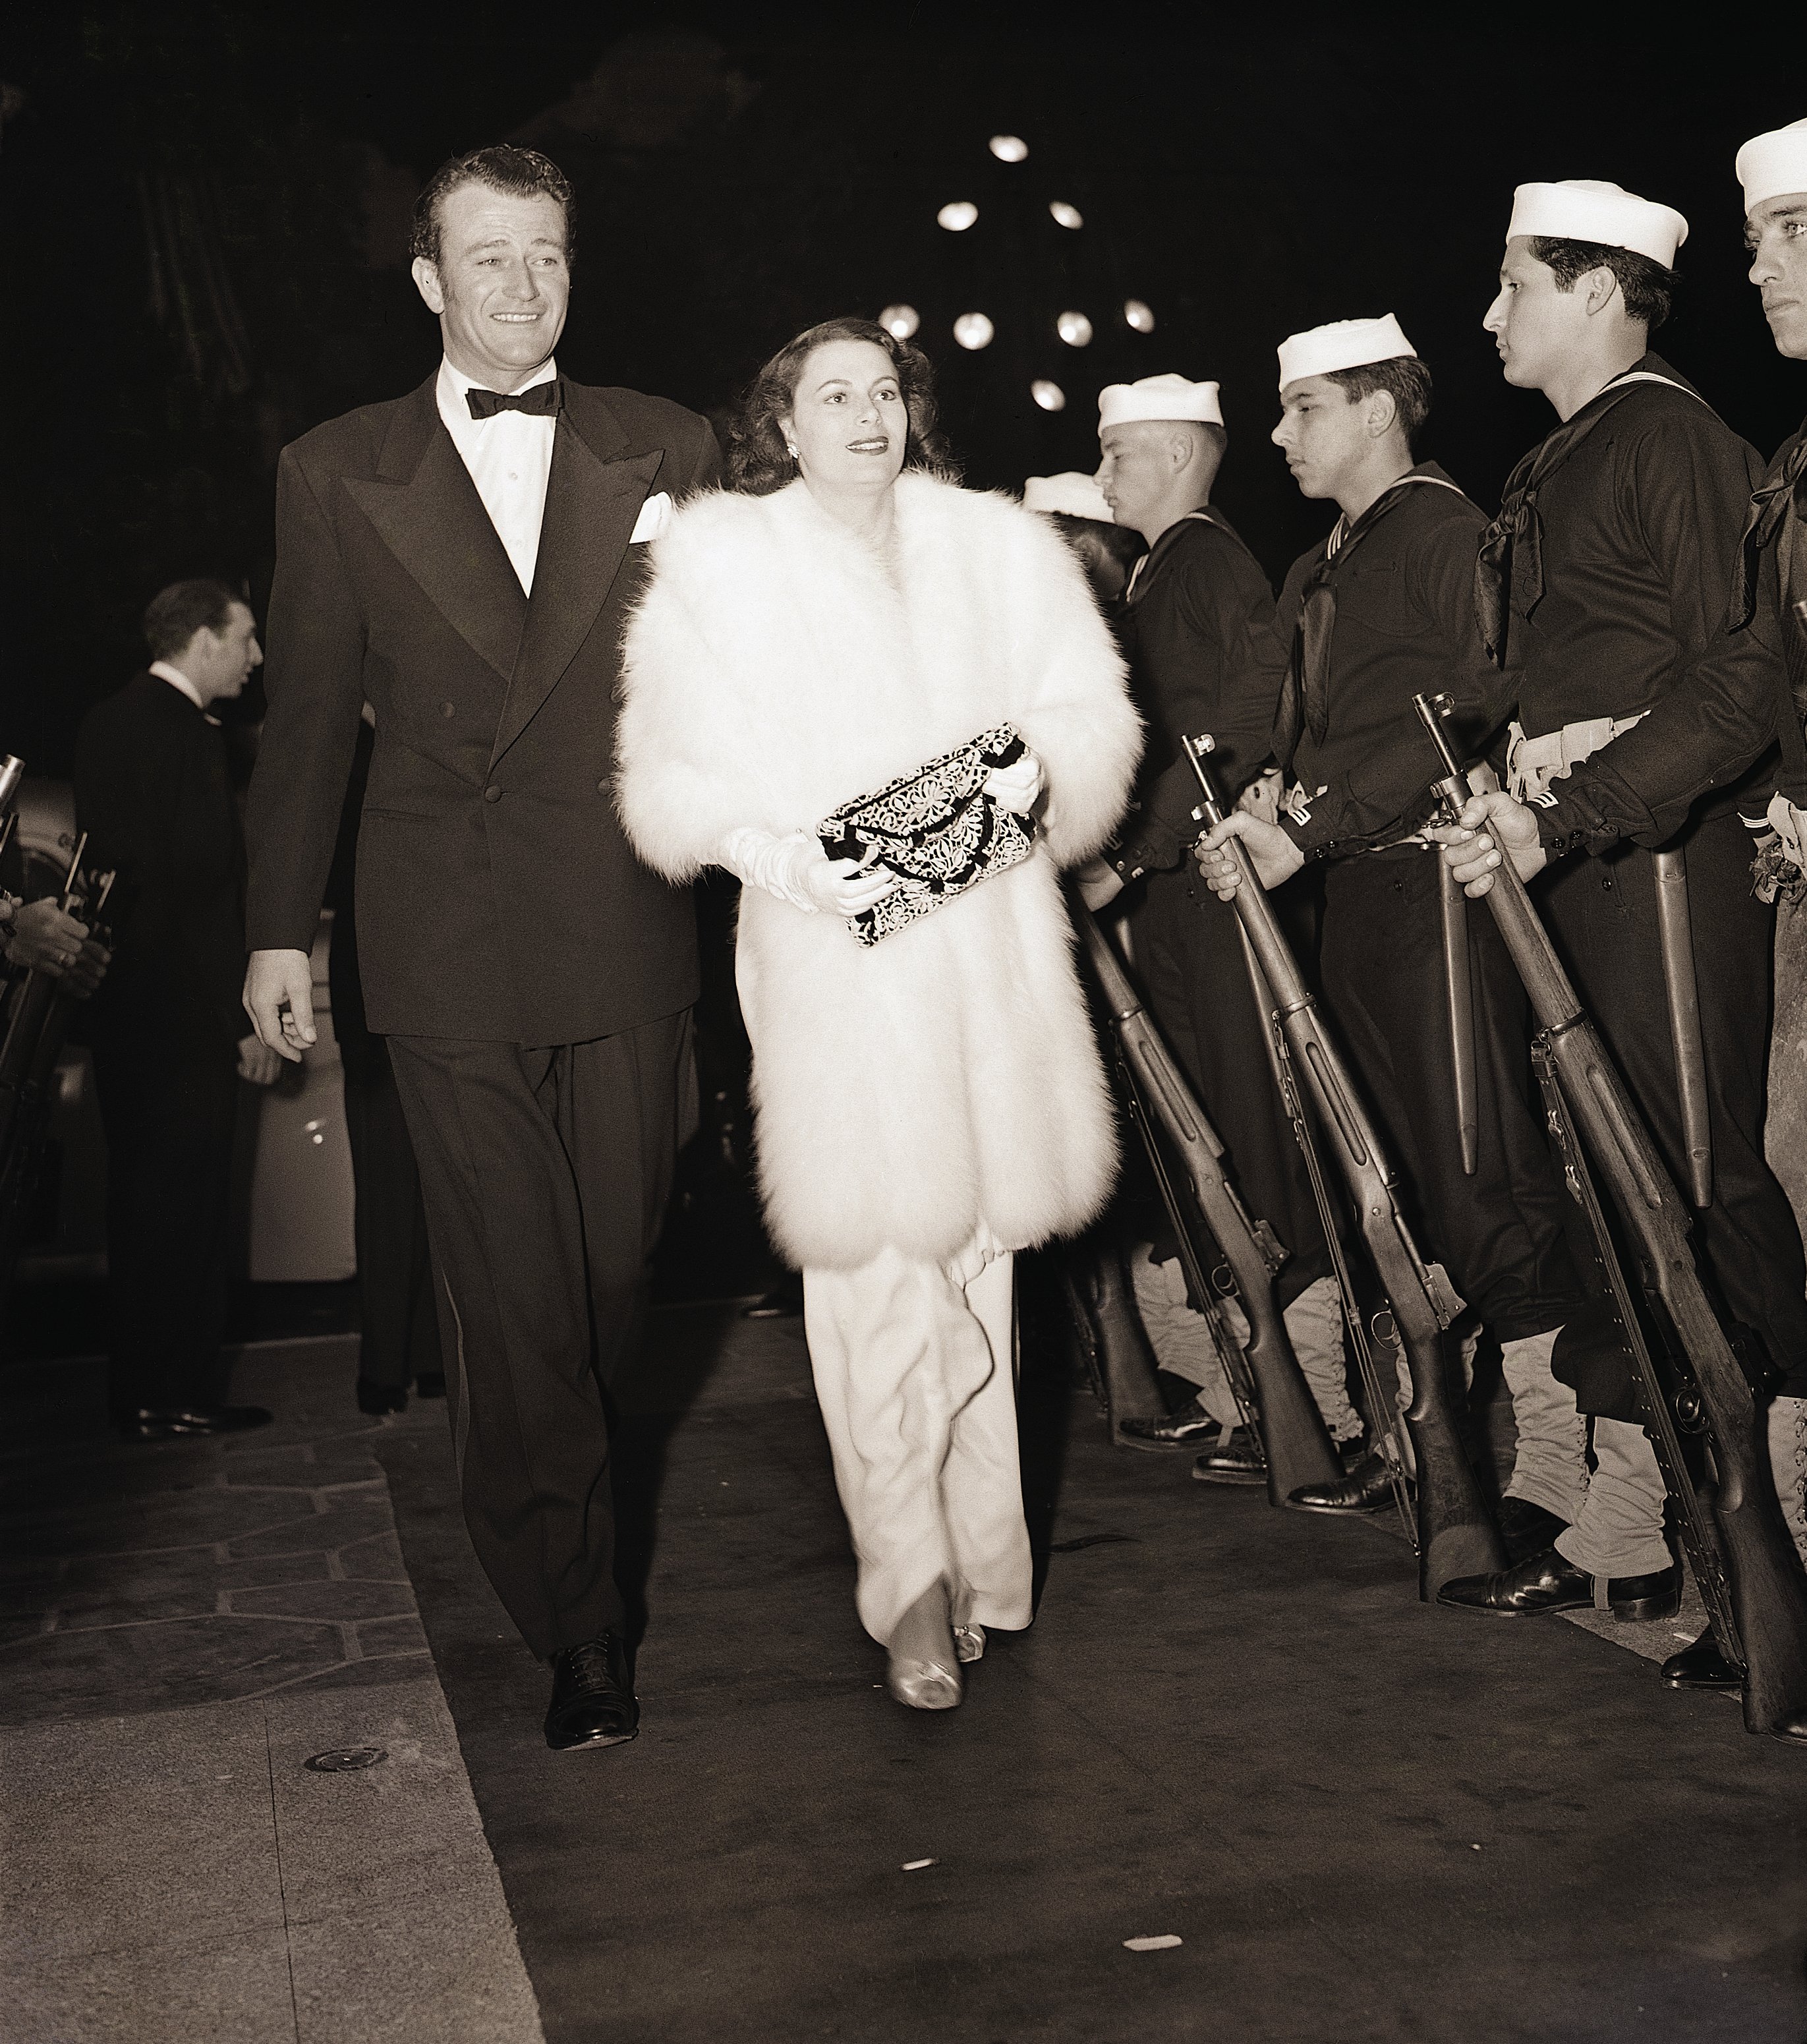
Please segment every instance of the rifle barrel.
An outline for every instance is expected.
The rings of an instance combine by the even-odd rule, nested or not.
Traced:
[[[1447,1320],[1398,1203],[1396,1178],[1343,1061],[1320,1024],[1314,1002],[1267,897],[1238,840],[1227,840],[1241,880],[1233,901],[1277,1006],[1296,1066],[1304,1070],[1323,1125],[1333,1135],[1337,1159],[1360,1218],[1360,1225],[1402,1339],[1414,1391],[1406,1418],[1418,1462],[1420,1596],[1428,1602],[1452,1578],[1494,1572],[1506,1567],[1506,1552],[1466,1453],[1454,1406],[1442,1334]],[[1214,747],[1208,736],[1181,741],[1204,796],[1200,814],[1217,824],[1226,812],[1206,763]]]

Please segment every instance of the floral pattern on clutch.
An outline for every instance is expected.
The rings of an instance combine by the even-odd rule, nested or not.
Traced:
[[[1002,808],[982,793],[992,770],[1013,764],[1026,748],[1014,726],[1007,721],[838,809],[817,827],[818,838],[829,858],[882,863],[902,884],[879,903],[848,920],[848,928],[861,943],[869,947],[941,907],[988,877],[1022,863],[1034,850],[1034,820]]]

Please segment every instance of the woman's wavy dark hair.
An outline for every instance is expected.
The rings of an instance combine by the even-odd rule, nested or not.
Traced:
[[[799,335],[768,361],[755,378],[728,428],[727,468],[729,486],[742,494],[770,494],[796,478],[796,464],[788,454],[779,420],[792,413],[805,363],[816,348],[841,340],[869,343],[884,351],[894,365],[910,425],[904,465],[927,470],[946,480],[956,480],[958,473],[945,439],[938,430],[933,370],[926,354],[875,321],[853,317],[823,321]]]

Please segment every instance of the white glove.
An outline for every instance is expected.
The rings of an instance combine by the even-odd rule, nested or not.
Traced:
[[[731,832],[723,844],[719,862],[746,884],[754,885],[809,914],[825,910],[848,918],[858,914],[893,892],[900,882],[883,866],[865,866],[854,860],[830,861],[813,832],[801,830],[781,836],[750,825]]]
[[[1766,820],[1778,836],[1782,851],[1800,872],[1807,873],[1807,847],[1803,841],[1803,824],[1807,821],[1807,813],[1799,809],[1779,792],[1772,797],[1766,813]]]
[[[1038,757],[1026,747],[1020,757],[1009,766],[992,769],[983,786],[983,792],[1003,808],[1018,815],[1026,815],[1033,810],[1045,788],[1045,773]]]

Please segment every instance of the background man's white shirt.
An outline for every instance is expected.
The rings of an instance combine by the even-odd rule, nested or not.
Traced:
[[[524,590],[531,593],[556,428],[556,419],[506,410],[481,422],[472,418],[465,394],[472,388],[485,388],[443,359],[436,383],[437,408]],[[533,388],[556,378],[555,363],[550,359],[522,389]]]
[[[159,659],[150,663],[148,671],[173,686],[205,713],[206,705],[189,678],[171,663]]]

